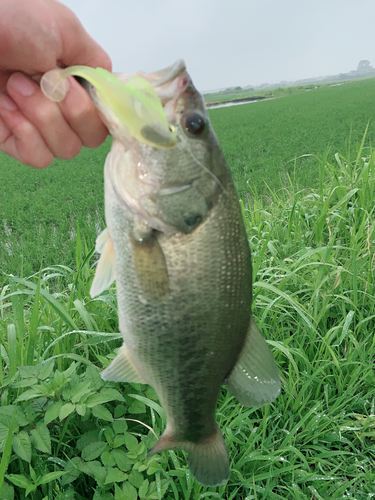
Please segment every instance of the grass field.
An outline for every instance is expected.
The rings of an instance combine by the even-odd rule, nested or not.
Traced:
[[[71,161],[56,160],[50,168],[41,170],[32,169],[23,165],[4,155],[0,155],[0,211],[1,215],[0,240],[0,269],[8,273],[27,275],[53,263],[72,265],[75,257],[77,223],[91,244],[93,244],[97,235],[104,227],[104,203],[103,168],[106,155],[110,149],[111,138],[101,147],[95,150],[84,149],[79,156]]]
[[[346,154],[360,141],[369,120],[375,119],[375,78],[333,87],[325,87],[268,101],[220,109],[210,110],[210,116],[226,157],[234,176],[239,196],[247,204],[249,196],[268,194],[267,186],[276,191],[289,185],[289,176],[295,186],[318,188],[319,159],[326,157],[332,162],[336,151]],[[100,229],[104,227],[103,206],[103,170],[104,160],[110,146],[109,140],[98,150],[85,149],[76,159],[69,161],[56,160],[52,167],[42,171],[27,168],[0,153],[0,269],[8,273],[26,276],[52,263],[63,263],[72,267],[75,256],[75,233],[79,222],[82,234],[91,245]],[[375,128],[371,120],[367,136],[367,144],[375,142]]]
[[[266,184],[274,191],[289,185],[288,175],[295,186],[318,188],[318,170],[319,160],[326,156],[332,162],[337,151],[347,154],[361,140],[368,121],[371,121],[367,136],[367,144],[375,143],[375,78],[336,86],[325,87],[276,99],[226,108],[210,110],[211,121],[216,131],[224,153],[233,173],[240,198],[247,200],[249,194],[254,195],[254,188],[260,194],[267,194]]]
[[[224,103],[237,99],[240,99],[257,96],[268,98],[277,97],[304,92],[313,89],[333,85],[336,83],[324,82],[321,83],[284,87],[260,89],[244,89],[240,87],[236,88],[231,88],[220,91],[212,92],[208,92],[204,94],[205,101],[208,105]]]
[[[232,474],[227,486],[204,489],[190,477],[183,452],[169,452],[146,459],[147,452],[165,426],[165,416],[152,389],[144,385],[102,383],[98,369],[107,366],[119,344],[114,286],[93,301],[88,294],[93,277],[92,242],[97,231],[103,227],[102,200],[102,167],[108,144],[94,152],[86,151],[74,162],[60,162],[46,171],[33,171],[1,157],[5,183],[0,186],[3,227],[1,260],[3,272],[16,275],[0,277],[0,337],[2,368],[0,372],[0,484],[5,479],[0,499],[66,500],[89,498],[97,500],[135,500],[139,499],[200,500],[205,498],[273,500],[372,499],[375,492],[375,385],[374,362],[375,293],[374,286],[375,238],[375,153],[369,146],[373,130],[371,123],[364,142],[360,140],[372,112],[369,102],[375,82],[371,80],[294,96],[273,101],[211,111],[211,116],[239,187],[253,259],[254,271],[254,313],[258,326],[269,342],[281,371],[283,386],[281,394],[273,404],[259,409],[245,409],[223,388],[216,415],[229,449]],[[274,120],[273,139],[268,150],[258,149],[258,162],[264,161],[262,169],[251,175],[239,166],[246,143],[266,144]],[[310,153],[319,157],[296,164],[296,179],[287,177],[288,161],[298,154]],[[260,172],[267,176],[272,191],[266,192],[261,183]],[[268,175],[274,161],[284,173]],[[44,268],[39,276],[26,277],[31,269],[39,270],[42,262]],[[336,102],[336,122],[326,108]],[[329,116],[331,121],[318,126],[318,117]],[[265,196],[248,197],[255,187]],[[299,98],[311,95],[310,107]],[[239,182],[247,174],[254,183]],[[312,125],[303,135],[302,122]],[[325,155],[327,144],[332,141],[331,153]],[[284,115],[289,106],[296,114]],[[17,250],[24,255],[22,266]]]

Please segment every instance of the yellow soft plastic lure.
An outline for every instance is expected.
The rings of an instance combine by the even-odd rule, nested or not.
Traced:
[[[98,100],[113,111],[120,121],[136,139],[151,146],[164,149],[174,147],[178,141],[175,127],[168,123],[161,101],[152,85],[141,77],[133,77],[125,84],[121,83],[116,76],[102,68],[95,68],[84,66],[74,66],[59,70],[52,70],[44,74],[41,80],[41,89],[46,96],[57,103],[65,98],[68,88],[67,77],[71,75],[82,77],[95,87]]]

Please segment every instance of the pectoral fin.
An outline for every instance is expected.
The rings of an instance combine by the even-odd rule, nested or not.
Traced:
[[[238,361],[226,382],[228,390],[245,406],[262,406],[269,403],[276,398],[280,391],[280,381],[279,372],[273,356],[266,342],[252,318],[245,344]]]
[[[112,241],[109,236],[107,228],[101,232],[96,241],[96,251],[102,254],[98,263],[94,279],[90,291],[91,298],[98,295],[112,284],[116,277],[115,272],[115,255]]]
[[[154,232],[146,241],[138,241],[132,239],[133,258],[138,284],[145,298],[158,301],[165,301],[169,294],[169,280],[165,258],[162,250]]]
[[[134,365],[128,352],[126,345],[124,344],[119,350],[118,354],[108,367],[102,372],[101,376],[102,380],[119,382],[138,383],[147,383],[140,374]]]

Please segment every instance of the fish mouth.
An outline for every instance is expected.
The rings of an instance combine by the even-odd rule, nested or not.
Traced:
[[[138,76],[143,78],[153,85],[161,100],[164,95],[170,99],[177,93],[181,93],[184,89],[190,79],[187,73],[185,62],[181,59],[180,59],[169,67],[150,73],[146,73],[142,71],[138,71],[134,73],[114,73],[120,81],[124,84],[133,77]]]
[[[170,66],[161,70],[147,74],[144,77],[153,85],[157,88],[171,83],[184,72],[186,72],[186,67],[185,62],[181,59],[180,59]]]
[[[176,122],[176,104],[178,99],[185,91],[188,87],[193,86],[190,76],[187,72],[184,60],[180,59],[169,67],[153,72],[147,73],[140,71],[130,74],[119,74],[115,73],[118,79],[124,84],[131,78],[135,76],[140,76],[152,84],[162,103],[168,122]]]

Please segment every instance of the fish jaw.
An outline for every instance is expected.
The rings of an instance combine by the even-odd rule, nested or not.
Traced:
[[[180,59],[170,66],[162,70],[150,73],[146,73],[138,71],[132,74],[118,73],[115,74],[120,81],[125,84],[132,78],[136,76],[140,76],[153,85],[157,93],[162,100],[169,100],[174,96],[180,94],[185,84],[184,78],[178,78],[186,74],[186,66],[184,61]]]

